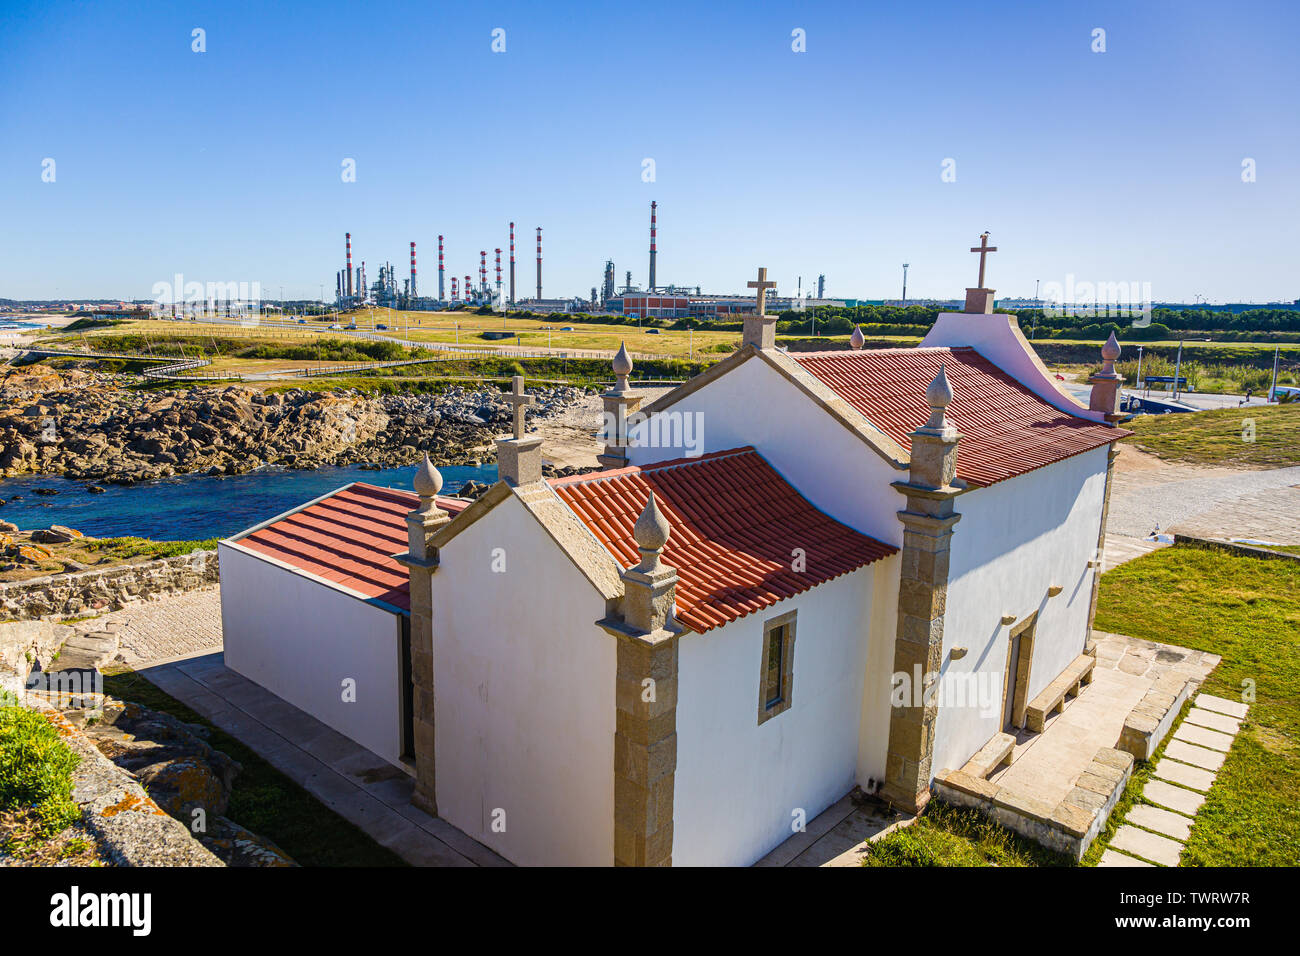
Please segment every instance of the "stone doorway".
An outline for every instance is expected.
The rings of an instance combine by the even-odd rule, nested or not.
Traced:
[[[1003,717],[1003,732],[1014,733],[1024,726],[1027,698],[1032,660],[1037,612],[1015,626],[1009,638],[1007,665],[1004,680]]]

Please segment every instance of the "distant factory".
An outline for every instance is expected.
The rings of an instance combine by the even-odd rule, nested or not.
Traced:
[[[493,273],[490,281],[487,249],[478,250],[477,282],[471,271],[462,277],[446,272],[444,235],[438,235],[438,270],[436,294],[419,294],[416,241],[409,241],[409,278],[398,281],[393,264],[387,260],[379,266],[376,280],[368,283],[365,259],[354,265],[351,232],[345,233],[344,267],[336,272],[335,303],[340,310],[377,306],[409,311],[451,310],[489,306],[495,310],[516,309],[536,312],[603,313],[650,319],[694,318],[723,321],[755,312],[755,300],[752,294],[705,294],[699,286],[661,285],[658,280],[657,202],[650,202],[648,284],[644,289],[633,285],[631,270],[625,272],[626,280],[621,289],[617,287],[615,261],[606,259],[599,286],[591,286],[590,297],[543,298],[542,226],[535,228],[536,262],[534,296],[517,298],[515,222],[508,223],[508,260],[503,274],[502,247],[493,247]],[[816,279],[816,294],[804,296],[800,279],[795,295],[768,295],[768,307],[774,311],[801,310],[821,305],[840,306],[857,304],[857,300],[825,298],[825,275]]]

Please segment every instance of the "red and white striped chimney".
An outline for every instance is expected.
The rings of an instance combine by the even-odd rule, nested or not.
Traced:
[[[502,269],[501,254],[502,250],[498,247],[495,252],[496,294],[500,296],[502,285]]]
[[[539,302],[542,297],[542,227],[538,226],[536,229],[536,297]]]
[[[451,295],[453,300],[458,297],[458,280],[454,275],[451,279]]]
[[[346,238],[346,258],[347,274],[346,293],[349,298],[353,294],[351,242],[350,232],[345,234]]]
[[[481,292],[487,293],[487,285],[486,250],[480,250],[480,282],[479,287]]]

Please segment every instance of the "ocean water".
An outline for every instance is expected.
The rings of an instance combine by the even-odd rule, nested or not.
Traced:
[[[129,486],[101,484],[106,492],[94,495],[85,490],[92,482],[37,476],[0,481],[0,518],[26,531],[61,524],[95,537],[137,536],[159,540],[190,540],[229,536],[355,481],[410,491],[415,467],[409,466],[372,471],[352,466],[297,470],[266,469],[231,477],[186,476]],[[471,480],[481,483],[496,482],[496,467],[440,467],[444,480],[444,493],[453,493]],[[35,494],[36,488],[53,489],[59,493],[48,496]]]

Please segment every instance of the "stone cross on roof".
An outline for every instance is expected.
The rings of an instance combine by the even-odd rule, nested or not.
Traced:
[[[517,439],[523,438],[525,433],[525,407],[538,401],[534,396],[526,395],[523,390],[523,375],[514,375],[512,383],[512,391],[504,396],[502,400],[513,406],[513,436]]]
[[[759,267],[757,280],[751,280],[747,283],[747,287],[757,289],[757,315],[766,315],[766,290],[776,288],[776,283],[767,281],[767,271],[766,267]]]
[[[971,247],[970,252],[980,254],[980,262],[978,284],[977,288],[984,289],[985,277],[986,254],[998,251],[996,247],[988,245],[988,240],[990,233],[986,231],[981,236],[981,247]]]

